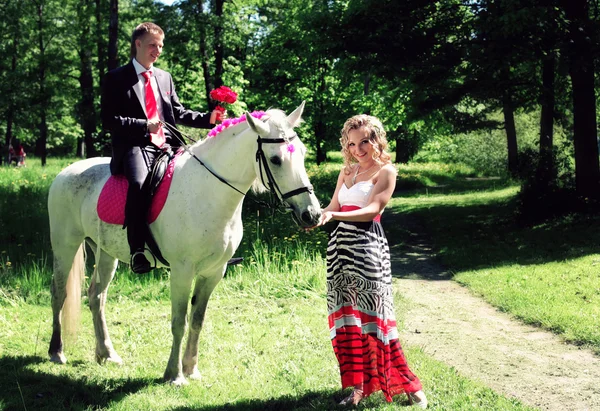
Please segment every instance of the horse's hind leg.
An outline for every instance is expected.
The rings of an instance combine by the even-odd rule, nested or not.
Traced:
[[[96,340],[96,361],[101,364],[105,362],[110,362],[118,364],[122,364],[122,360],[113,347],[109,335],[105,318],[105,309],[108,287],[113,278],[117,267],[118,261],[97,247],[96,252],[96,266],[90,284],[88,292],[90,308],[92,315]]]
[[[198,357],[199,335],[203,325],[208,301],[212,292],[224,274],[221,272],[209,278],[197,278],[192,297],[192,306],[190,314],[190,321],[187,344],[183,360],[183,371],[185,375],[192,379],[200,379],[200,374],[197,367],[198,361]]]
[[[83,244],[74,242],[70,243],[63,241],[59,244],[53,240],[54,265],[51,287],[51,296],[53,316],[53,330],[48,352],[51,361],[56,363],[63,364],[67,362],[67,359],[63,352],[63,345],[61,328],[62,324],[61,318],[61,314],[64,314],[67,328],[74,332],[75,326],[73,323],[69,324],[69,321],[77,321],[79,316],[81,297],[81,281],[83,280],[85,265]],[[65,304],[68,296],[69,302]]]

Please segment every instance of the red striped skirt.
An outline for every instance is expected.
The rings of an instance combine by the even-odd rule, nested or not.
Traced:
[[[393,302],[389,247],[380,223],[374,222],[341,222],[331,235],[327,251],[327,288],[328,316],[333,348],[339,364],[343,388],[352,387],[362,384],[365,397],[381,389],[387,401],[391,401],[394,395],[419,391],[423,388],[418,378],[409,368],[398,338]]]

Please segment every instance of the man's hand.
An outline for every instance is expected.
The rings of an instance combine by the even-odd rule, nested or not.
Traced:
[[[148,131],[153,134],[157,133],[161,126],[160,121],[161,120],[155,119],[151,120],[148,120],[147,123]]]
[[[212,124],[216,124],[220,123],[225,119],[227,118],[227,112],[226,110],[222,111],[222,110],[215,109],[211,112],[210,121],[208,121]]]

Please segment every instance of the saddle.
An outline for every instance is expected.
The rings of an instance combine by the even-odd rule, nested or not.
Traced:
[[[153,166],[148,175],[142,187],[142,191],[152,198],[159,187],[166,173],[169,163],[174,159],[175,155],[170,147],[168,147],[162,151],[155,160]]]
[[[152,254],[162,263],[169,266],[169,262],[164,259],[148,225],[157,219],[166,201],[173,175],[175,161],[182,151],[175,153],[169,147],[161,152],[156,158],[152,167],[142,187],[142,191],[150,197],[150,204],[144,237]],[[126,229],[125,211],[128,183],[125,177],[121,175],[112,175],[103,187],[98,200],[97,207],[98,216],[103,222],[121,225]]]
[[[179,150],[175,155],[170,148],[156,158],[152,169],[143,184],[142,188],[151,198],[147,221],[144,236],[148,248],[155,258],[155,267],[157,259],[166,266],[170,266],[169,262],[164,258],[149,228],[149,224],[155,221],[160,213],[166,201],[173,175],[175,162],[183,150]],[[97,205],[97,212],[100,220],[106,223],[126,226],[125,215],[125,207],[128,185],[126,178],[121,175],[113,175],[107,181],[101,191]],[[234,265],[241,263],[243,258],[231,258],[227,264]]]

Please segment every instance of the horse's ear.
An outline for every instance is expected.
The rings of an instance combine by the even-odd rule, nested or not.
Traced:
[[[267,123],[261,121],[254,118],[250,113],[246,112],[245,116],[248,123],[254,132],[255,131],[258,135],[264,138],[268,137],[270,134],[270,129]]]
[[[305,104],[305,101],[303,101],[300,106],[293,111],[289,116],[288,114],[287,120],[292,127],[294,128],[298,126],[302,120],[301,121],[301,116],[303,112]]]

